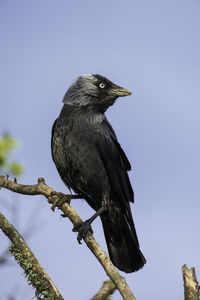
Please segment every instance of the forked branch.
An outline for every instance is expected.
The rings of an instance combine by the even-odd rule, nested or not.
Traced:
[[[53,209],[56,206],[63,212],[64,216],[68,217],[73,224],[75,226],[82,221],[78,214],[75,211],[68,203],[64,202],[59,206],[59,201],[63,199],[63,194],[56,192],[46,184],[43,178],[39,178],[37,184],[33,185],[25,185],[19,184],[15,181],[12,181],[7,178],[3,176],[0,176],[0,187],[3,187],[17,193],[29,195],[42,195],[46,197],[49,203],[53,205]],[[106,273],[114,283],[124,299],[127,300],[136,300],[132,292],[127,284],[125,280],[119,273],[114,266],[106,254],[101,248],[94,238],[89,231],[84,240],[88,247],[96,257],[104,269]],[[65,195],[66,197],[70,197],[72,195]],[[57,205],[54,204],[57,203]]]

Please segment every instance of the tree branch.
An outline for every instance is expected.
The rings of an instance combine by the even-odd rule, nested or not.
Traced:
[[[91,300],[106,300],[110,299],[111,295],[113,294],[116,289],[116,287],[113,282],[112,280],[108,280],[104,282],[101,288],[98,292]]]
[[[199,300],[199,288],[198,283],[196,277],[195,268],[188,269],[186,265],[183,265],[182,269],[184,284],[184,299],[187,300]]]
[[[14,256],[17,261],[24,270],[29,282],[36,288],[35,294],[38,299],[53,299],[60,300],[65,299],[61,295],[52,281],[42,267],[24,240],[11,223],[0,213],[0,227],[5,234],[11,241],[13,243],[9,249],[10,253]]]
[[[0,187],[3,187],[17,193],[31,195],[40,195],[38,194],[44,195],[47,199],[49,203],[53,204],[53,208],[55,207],[55,203],[58,203],[57,206],[60,210],[61,209],[65,216],[67,216],[73,224],[75,226],[82,221],[80,217],[70,205],[66,203],[59,204],[59,200],[62,200],[63,194],[56,192],[46,184],[43,178],[39,178],[37,185],[24,185],[18,184],[15,180],[14,182],[9,180],[4,176],[0,176]],[[124,300],[136,300],[133,294],[125,280],[119,273],[114,266],[108,257],[96,241],[89,231],[84,240],[87,246],[92,252],[96,257],[104,269],[106,273],[111,279],[121,294]],[[65,195],[66,197],[70,197],[72,195]]]

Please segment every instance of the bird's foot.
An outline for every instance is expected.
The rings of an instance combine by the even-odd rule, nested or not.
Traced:
[[[85,238],[88,232],[91,232],[89,233],[93,234],[93,231],[90,224],[92,223],[90,222],[87,220],[88,221],[78,223],[78,224],[73,227],[72,231],[74,232],[78,232],[78,234],[77,239],[79,244],[81,244],[81,240]]]
[[[52,207],[50,208],[54,211],[56,207],[61,208],[64,203],[66,203],[70,204],[72,198],[73,200],[74,196],[75,195],[67,195],[60,192],[57,192],[53,191],[50,195],[51,203],[53,203]],[[54,201],[54,196],[56,196],[56,198]]]

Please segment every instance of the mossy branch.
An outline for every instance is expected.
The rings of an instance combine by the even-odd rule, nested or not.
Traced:
[[[31,195],[44,195],[47,199],[50,204],[53,204],[53,210],[56,206],[63,211],[64,216],[68,217],[73,224],[75,226],[82,221],[78,214],[75,211],[68,203],[64,202],[60,205],[59,204],[60,200],[63,200],[63,196],[69,199],[71,195],[65,195],[56,192],[46,184],[43,178],[39,178],[37,184],[33,185],[26,185],[18,184],[15,180],[14,182],[9,180],[4,176],[0,176],[0,187],[3,187],[17,193]],[[106,254],[101,248],[89,231],[84,240],[87,246],[92,252],[98,260],[104,269],[106,273],[110,278],[113,282],[121,294],[124,300],[136,300],[133,294],[125,280],[119,273],[110,260]]]
[[[0,213],[0,227],[7,237],[8,236],[12,243],[11,247],[9,249],[10,253],[14,256],[17,261],[24,270],[29,283],[35,288],[35,295],[37,299],[60,300],[64,299],[59,292],[51,280],[38,261],[22,237],[11,223]]]

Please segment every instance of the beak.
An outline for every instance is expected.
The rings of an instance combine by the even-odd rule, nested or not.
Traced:
[[[109,94],[113,96],[120,97],[131,95],[131,91],[129,91],[129,90],[116,85],[112,85],[114,86],[110,89]]]

